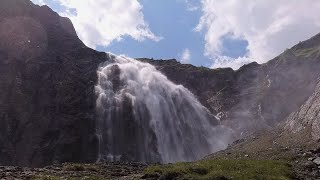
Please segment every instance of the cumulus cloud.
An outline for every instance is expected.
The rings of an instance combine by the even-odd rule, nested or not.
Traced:
[[[72,21],[80,39],[88,46],[94,48],[98,46],[107,46],[115,40],[120,41],[123,37],[128,36],[138,41],[142,41],[148,39],[155,41],[161,40],[161,38],[153,33],[150,29],[147,22],[144,20],[144,16],[142,12],[142,5],[136,0],[55,0],[64,10],[59,14],[69,17]]]
[[[191,54],[189,49],[187,48],[185,49],[184,49],[182,53],[180,58],[180,62],[184,64],[190,63],[191,58]]]
[[[276,56],[287,48],[292,46],[302,40],[308,39],[320,31],[320,1],[308,0],[261,0],[257,1],[247,0],[225,0],[221,1],[217,0],[202,0],[202,16],[195,31],[205,31],[205,55],[216,60],[212,67],[223,66],[232,66],[237,69],[243,64],[253,60],[262,63]],[[248,53],[242,57],[235,59],[222,56],[223,44],[223,37],[231,35],[231,38],[245,40],[248,42]]]

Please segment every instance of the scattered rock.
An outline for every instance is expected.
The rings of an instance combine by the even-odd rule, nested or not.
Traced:
[[[309,151],[307,152],[306,153],[307,156],[312,156],[313,154],[313,153]]]
[[[314,162],[314,163],[318,165],[320,165],[320,157],[318,157],[312,161]]]
[[[40,179],[139,179],[142,177],[143,169],[147,166],[139,163],[110,163],[88,164],[76,164],[66,163],[61,166],[50,166],[43,168],[30,168],[8,167],[0,167],[0,180],[11,180]],[[69,167],[76,167],[73,169]],[[93,168],[96,171],[92,171]]]
[[[311,152],[315,154],[320,154],[320,148],[315,148],[317,149],[313,149]]]
[[[317,168],[316,164],[311,161],[308,161],[304,163],[303,166],[307,169],[312,169]]]
[[[287,147],[283,147],[279,150],[284,151],[288,151],[290,149]]]

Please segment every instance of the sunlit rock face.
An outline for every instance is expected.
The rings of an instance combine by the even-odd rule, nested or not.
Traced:
[[[285,125],[285,129],[287,132],[291,132],[295,134],[300,133],[304,132],[302,131],[307,131],[315,142],[320,140],[320,83],[319,83],[315,91],[309,98],[299,109],[299,110],[293,113],[288,117],[286,122]]]
[[[230,140],[231,130],[219,124],[218,120],[203,106],[199,102],[192,93],[182,86],[174,84],[170,81],[153,66],[136,60],[124,57],[112,57],[113,61],[103,64],[98,71],[98,84],[95,89],[98,97],[97,102],[97,108],[98,118],[97,125],[100,148],[99,149],[99,160],[113,160],[111,161],[123,160],[149,162],[160,162],[164,163],[182,161],[190,161],[202,158],[210,153],[226,148]]]

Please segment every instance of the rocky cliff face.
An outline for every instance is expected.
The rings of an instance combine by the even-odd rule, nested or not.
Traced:
[[[94,162],[97,158],[98,141],[95,135],[96,111],[95,113],[96,97],[94,87],[97,83],[97,69],[100,63],[110,60],[108,54],[98,52],[88,48],[79,40],[69,19],[63,18],[46,6],[39,7],[34,5],[28,0],[2,0],[0,8],[0,165],[38,166],[66,161],[81,162]],[[183,85],[196,95],[200,102],[204,105],[226,125],[233,128],[236,134],[246,134],[260,129],[271,128],[301,106],[314,91],[319,76],[320,60],[320,34],[309,40],[302,42],[265,64],[252,63],[244,66],[236,71],[229,69],[211,69],[181,64],[174,60],[156,61],[145,59],[139,59],[154,65],[172,81]],[[303,119],[307,117],[295,115],[293,119]],[[310,118],[315,119],[317,114],[311,114]],[[312,111],[317,108],[310,105]],[[130,116],[124,117],[130,120]]]
[[[56,162],[73,161],[83,162],[90,161],[95,161],[97,141],[95,137],[95,101],[94,86],[97,79],[96,71],[99,63],[108,60],[108,56],[104,53],[100,53],[88,48],[79,40],[69,19],[63,18],[46,6],[39,7],[26,0],[1,0],[0,5],[0,146],[0,165],[40,166]]]
[[[174,82],[183,85],[192,91],[205,106],[213,113],[220,117],[223,123],[233,128],[237,134],[246,134],[258,129],[270,129],[276,124],[282,121],[292,112],[298,109],[303,102],[312,94],[316,86],[320,71],[320,34],[287,50],[277,57],[270,61],[264,64],[253,63],[246,65],[235,71],[229,68],[223,69],[216,69],[200,68],[189,65],[181,64],[174,60],[168,60],[160,61],[145,59],[139,59],[148,62],[154,65]]]
[[[290,115],[285,123],[285,130],[292,133],[297,134],[304,132],[302,131],[307,131],[307,133],[311,135],[313,141],[320,141],[320,83],[319,83],[315,91],[303,105],[295,112]]]

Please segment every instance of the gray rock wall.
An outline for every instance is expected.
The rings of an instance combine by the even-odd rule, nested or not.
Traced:
[[[95,135],[95,99],[94,86],[97,80],[96,70],[100,63],[108,60],[107,54],[97,52],[88,48],[78,39],[70,20],[61,17],[46,6],[41,7],[33,5],[30,1],[22,0],[1,0],[0,5],[0,108],[0,165],[41,166],[58,162],[72,161],[77,162],[92,162],[96,160],[97,142]]]

